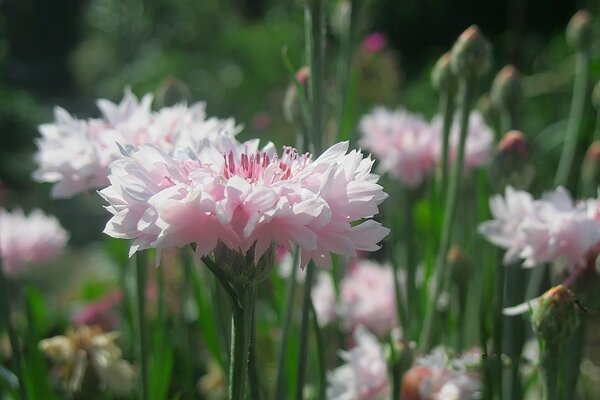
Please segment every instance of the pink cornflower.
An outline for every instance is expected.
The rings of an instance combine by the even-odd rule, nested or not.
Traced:
[[[341,281],[340,296],[340,310],[344,323],[350,330],[354,330],[357,326],[364,326],[380,337],[387,335],[393,327],[397,326],[397,316],[393,278],[393,271],[389,265],[381,265],[369,260],[359,260],[352,265],[347,276]]]
[[[388,377],[388,371],[383,349],[377,338],[370,333],[364,327],[358,326],[354,333],[356,346],[350,350],[341,352],[340,357],[345,363],[327,374],[328,385],[327,392],[327,399],[332,400],[381,400],[389,398],[390,392]]]
[[[487,165],[490,162],[492,150],[494,143],[494,136],[493,132],[485,123],[483,116],[477,111],[472,111],[469,117],[469,124],[465,146],[464,161],[464,170],[467,171]],[[450,132],[449,151],[448,159],[451,164],[457,157],[460,129],[458,116],[455,116]],[[434,151],[437,162],[441,163],[442,143],[442,117],[438,115],[433,118],[431,124],[431,128],[437,137],[435,141],[436,145]]]
[[[380,168],[382,172],[388,172],[409,188],[414,188],[420,185],[432,172],[435,166],[435,150],[437,138],[427,122],[421,116],[402,109],[392,111],[382,107],[379,107],[361,118],[360,127],[363,137],[360,144],[369,150],[380,162]]]
[[[41,137],[35,141],[39,150],[34,156],[39,168],[32,175],[36,181],[53,183],[52,196],[56,198],[66,198],[86,190],[108,186],[108,164],[122,156],[117,143],[124,147],[135,147],[145,143],[153,143],[169,152],[177,146],[197,147],[201,140],[225,135],[234,136],[238,131],[233,120],[221,120],[206,117],[205,103],[195,103],[189,107],[183,104],[167,107],[155,112],[151,111],[152,96],[147,94],[139,101],[130,90],[126,90],[122,100],[118,105],[103,99],[96,101],[101,113],[101,118],[83,120],[72,117],[67,111],[59,107],[55,108],[55,122],[39,125]]]
[[[4,271],[9,275],[13,275],[30,264],[39,264],[47,262],[53,259],[63,250],[69,237],[68,233],[62,228],[55,217],[45,215],[41,210],[35,209],[26,217],[21,209],[10,213],[0,208],[0,255],[2,259]]]
[[[523,265],[529,267],[548,262],[564,262],[569,269],[581,267],[585,264],[586,253],[600,242],[600,223],[597,217],[597,207],[593,201],[574,203],[568,192],[562,186],[547,194],[535,201],[527,192],[507,188],[505,198],[496,195],[489,201],[494,220],[483,222],[478,231],[493,243],[508,250],[505,259],[505,263],[513,262],[520,258],[524,260]]]
[[[113,237],[134,240],[130,252],[152,247],[158,250],[195,243],[197,256],[204,256],[213,251],[219,242],[232,250],[245,254],[252,248],[256,262],[274,244],[283,246],[290,252],[292,244],[297,244],[301,250],[300,262],[303,267],[311,258],[319,266],[331,265],[330,252],[352,256],[359,250],[373,251],[379,248],[378,244],[390,231],[369,218],[378,213],[378,206],[387,196],[376,182],[378,177],[370,172],[373,162],[355,150],[348,152],[348,142],[335,144],[314,161],[309,154],[298,154],[295,149],[286,147],[280,156],[270,144],[259,150],[257,140],[239,144],[232,142],[218,146],[207,140],[195,151],[186,151],[187,158],[173,157],[156,145],[143,145],[111,164],[110,185],[99,193],[109,202],[108,209],[113,215],[104,232]]]
[[[368,54],[372,54],[380,52],[387,46],[388,40],[386,35],[380,32],[373,32],[366,36],[363,41],[361,46],[364,52]]]

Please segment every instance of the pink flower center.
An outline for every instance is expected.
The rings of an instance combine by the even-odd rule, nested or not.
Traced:
[[[276,154],[270,156],[266,152],[242,153],[240,157],[236,159],[236,155],[231,151],[224,155],[225,163],[223,174],[226,179],[236,176],[241,177],[252,183],[257,181],[264,177],[265,171],[272,165],[276,166],[275,181],[286,180],[291,178],[295,172],[304,168],[310,159],[310,154],[308,153],[301,155],[293,147],[284,146],[281,158]]]

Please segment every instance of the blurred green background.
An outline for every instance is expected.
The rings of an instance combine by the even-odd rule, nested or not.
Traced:
[[[137,95],[155,92],[155,107],[177,100],[207,101],[209,114],[224,117],[233,116],[246,127],[243,137],[258,136],[278,144],[293,143],[294,129],[283,119],[281,106],[290,75],[282,59],[282,49],[287,47],[290,60],[297,68],[303,65],[303,12],[299,0],[54,0],[0,0],[0,175],[3,207],[12,208],[18,205],[26,209],[37,206],[57,215],[72,234],[72,244],[81,244],[99,238],[107,216],[94,193],[69,200],[51,201],[48,195],[49,186],[32,183],[34,142],[38,124],[52,120],[52,107],[59,104],[80,118],[97,116],[94,100],[100,97],[118,101],[129,84]],[[351,109],[346,126],[355,126],[358,118],[375,104],[402,105],[431,117],[437,108],[437,98],[429,84],[429,71],[435,61],[471,23],[478,24],[494,42],[495,66],[488,79],[505,64],[512,63],[527,75],[528,107],[522,128],[533,137],[555,122],[566,118],[570,96],[572,72],[571,50],[566,46],[563,30],[571,15],[579,8],[588,7],[596,16],[600,7],[597,1],[536,0],[510,0],[491,2],[471,0],[354,0],[353,5],[353,74]],[[359,43],[371,32],[383,32],[388,39],[387,47],[376,55],[365,55]],[[340,40],[330,31],[327,42],[332,80]],[[328,4],[330,14],[334,14],[337,1]],[[596,77],[599,68],[597,61],[592,70]]]

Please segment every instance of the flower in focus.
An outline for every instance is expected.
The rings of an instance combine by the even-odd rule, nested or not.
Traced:
[[[482,387],[479,375],[471,370],[476,367],[480,360],[480,352],[476,351],[466,353],[459,358],[451,359],[443,348],[437,347],[430,354],[416,359],[414,366],[404,375],[402,383],[402,398],[408,400],[471,400],[480,399]]]
[[[352,350],[340,352],[340,356],[344,364],[329,372],[327,378],[328,383],[327,394],[327,399],[332,400],[378,400],[387,399],[389,395],[388,371],[383,349],[377,338],[370,333],[363,327],[359,327],[353,332],[356,345]]]
[[[68,234],[60,225],[55,217],[46,215],[39,209],[34,210],[26,217],[21,209],[10,213],[4,209],[0,209],[0,257],[2,258],[4,271],[9,275],[17,273],[19,269],[29,264],[36,264],[48,262],[59,254],[65,246],[69,238]]]
[[[435,163],[433,150],[436,145],[436,138],[427,122],[420,116],[401,109],[393,111],[380,107],[363,117],[360,122],[360,127],[363,137],[361,145],[370,150],[376,158],[380,160],[380,167],[383,172],[388,172],[393,176],[397,178],[406,186],[412,188],[419,186],[434,169]]]
[[[182,152],[186,157],[174,157],[156,145],[143,145],[111,164],[110,186],[99,192],[109,204],[107,208],[113,215],[104,230],[109,236],[134,240],[129,253],[148,248],[162,249],[195,244],[197,256],[205,256],[214,250],[219,243],[245,256],[251,248],[256,262],[274,245],[281,245],[291,252],[292,244],[300,246],[300,262],[302,267],[312,259],[319,266],[331,265],[331,252],[353,257],[360,250],[371,251],[379,249],[378,243],[390,232],[369,217],[378,213],[378,206],[387,196],[376,182],[379,176],[370,173],[373,162],[355,150],[348,152],[348,142],[335,144],[313,162],[309,154],[300,154],[287,146],[280,157],[271,144],[259,150],[258,140],[238,144],[231,141],[229,149],[205,140],[197,151]]]
[[[59,107],[55,109],[55,122],[40,125],[39,130],[42,137],[36,140],[38,151],[34,157],[39,168],[32,174],[36,181],[53,183],[52,196],[56,198],[67,198],[86,190],[108,186],[108,166],[112,161],[122,156],[118,144],[127,147],[148,143],[153,143],[169,152],[177,145],[197,147],[201,140],[225,135],[233,137],[238,131],[233,120],[222,120],[206,117],[205,103],[196,103],[189,106],[182,104],[164,108],[156,112],[151,112],[152,95],[146,95],[139,101],[130,90],[126,90],[122,100],[118,105],[103,99],[98,100],[97,104],[102,114],[101,118],[82,120],[72,117],[67,111]]]
[[[586,253],[600,241],[600,224],[597,217],[598,201],[589,201],[575,204],[566,189],[560,187],[537,200],[533,200],[529,193],[507,187],[504,198],[498,195],[490,199],[490,206],[494,220],[483,222],[478,231],[492,243],[507,250],[504,259],[505,265],[520,259],[524,259],[524,266],[532,267],[545,262],[564,261],[570,269],[585,265]]]
[[[115,331],[107,333],[98,328],[83,326],[76,329],[69,329],[65,336],[57,336],[40,341],[39,345],[40,349],[53,364],[52,372],[68,393],[75,393],[81,390],[87,374],[93,374],[102,387],[108,388],[116,394],[123,394],[132,390],[135,384],[135,372],[130,363],[122,359],[122,352],[114,342],[118,335]]]
[[[341,313],[346,326],[351,330],[363,325],[380,337],[385,336],[393,327],[397,326],[397,316],[392,268],[388,265],[381,266],[375,262],[367,260],[361,260],[352,265],[347,276],[342,280],[340,291]]]
[[[484,166],[490,162],[494,139],[493,131],[486,125],[483,116],[477,111],[472,111],[469,117],[468,131],[465,145],[464,162],[464,167],[465,171]],[[448,160],[452,163],[456,159],[458,150],[460,131],[458,117],[455,117],[450,132]],[[439,138],[435,141],[436,147],[434,150],[436,159],[440,163],[442,150],[442,119],[439,115],[434,117],[431,123],[431,128]]]

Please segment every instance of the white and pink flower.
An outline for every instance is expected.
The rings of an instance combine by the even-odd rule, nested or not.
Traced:
[[[9,275],[17,274],[22,269],[31,264],[41,264],[52,260],[63,250],[69,238],[68,234],[60,225],[55,217],[45,215],[41,210],[35,209],[27,216],[20,210],[16,210],[10,213],[0,208],[0,255],[5,273]]]
[[[214,139],[223,135],[232,137],[239,131],[233,120],[221,120],[214,118],[207,118],[204,103],[196,103],[189,106],[182,104],[164,108],[156,112],[151,111],[152,95],[146,95],[139,101],[130,90],[126,90],[122,100],[118,105],[103,99],[96,101],[101,113],[101,118],[83,120],[72,117],[66,110],[56,106],[54,122],[40,125],[39,129],[41,136],[36,142],[39,149],[34,158],[39,168],[32,174],[36,181],[53,183],[52,196],[56,198],[67,198],[86,190],[103,188],[108,185],[108,166],[112,161],[121,157],[119,145],[126,148],[133,148],[146,143],[152,143],[172,153],[178,146],[197,148],[203,139]]]
[[[319,266],[331,265],[330,252],[354,257],[359,250],[371,251],[379,249],[378,243],[390,232],[369,217],[378,213],[378,206],[387,196],[376,182],[379,177],[371,173],[372,161],[355,150],[348,152],[348,142],[336,144],[315,160],[308,154],[300,154],[287,146],[279,156],[272,145],[259,149],[257,140],[239,144],[233,140],[216,145],[206,139],[196,151],[180,152],[186,156],[174,157],[157,145],[142,145],[111,164],[110,185],[99,193],[109,202],[108,209],[113,215],[104,232],[116,238],[134,239],[130,252],[152,247],[160,250],[194,243],[198,256],[208,255],[220,241],[230,249],[246,254],[253,245],[256,261],[274,244],[283,245],[289,252],[293,243],[300,246],[302,267],[311,259]]]

